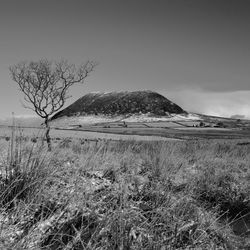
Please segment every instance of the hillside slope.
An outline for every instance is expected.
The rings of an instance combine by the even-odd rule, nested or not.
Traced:
[[[51,120],[61,117],[66,116],[70,117],[73,116],[96,115],[110,115],[115,116],[122,115],[145,114],[160,116],[165,116],[173,113],[176,114],[186,113],[183,109],[163,96],[155,92],[149,91],[139,91],[129,92],[124,92],[95,93],[88,93],[66,108],[62,110],[53,116]]]

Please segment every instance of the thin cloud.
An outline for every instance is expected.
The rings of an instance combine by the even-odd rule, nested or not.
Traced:
[[[228,117],[235,115],[241,115],[246,118],[250,119],[250,91],[244,91],[224,92],[220,93],[212,92],[206,92],[196,89],[198,90],[185,90],[167,93],[166,96],[174,101],[183,108],[188,111],[196,112],[205,114],[210,115]]]

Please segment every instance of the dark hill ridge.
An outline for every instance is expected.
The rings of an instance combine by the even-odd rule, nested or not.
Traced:
[[[63,116],[88,115],[116,115],[143,114],[149,113],[153,115],[163,116],[172,113],[178,114],[182,113],[186,113],[183,109],[163,96],[155,92],[149,91],[139,91],[129,92],[120,92],[98,93],[90,93],[85,95],[69,106],[56,114],[52,118],[52,120]]]

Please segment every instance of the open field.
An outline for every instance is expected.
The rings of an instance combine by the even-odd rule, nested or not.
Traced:
[[[250,138],[250,120],[243,120],[208,116],[196,115],[188,118],[177,116],[169,118],[164,118],[162,122],[160,117],[158,121],[137,121],[125,122],[126,118],[120,121],[110,121],[102,122],[98,121],[94,123],[95,118],[93,117],[92,123],[88,123],[89,119],[84,122],[84,117],[82,118],[73,117],[68,120],[62,119],[51,126],[59,130],[60,129],[67,129],[73,131],[84,131],[100,133],[113,134],[134,135],[155,136],[167,138],[188,139],[217,139],[221,138],[228,139],[233,139]]]
[[[89,130],[68,129],[51,129],[51,134],[52,140],[59,141],[68,138],[74,139],[79,138],[83,140],[97,141],[100,140],[125,140],[148,141],[162,141],[177,140],[179,139],[163,137],[157,134],[153,135],[146,133],[142,135],[134,133],[127,134],[122,131],[116,133],[115,131],[110,133],[98,131],[93,130]],[[19,128],[20,133],[31,138],[35,138],[43,136],[45,130],[41,128]],[[11,127],[0,127],[0,138],[6,138],[10,137],[11,131]]]
[[[193,139],[246,139],[250,138],[250,121],[246,120],[240,120],[225,118],[206,117],[206,119],[200,120],[178,120],[178,119],[153,122],[126,122],[118,121],[91,123],[77,123],[77,118],[71,118],[67,122],[63,119],[58,122],[52,122],[51,136],[55,139],[58,138],[79,138],[89,140],[150,140],[154,141],[176,139],[186,140]],[[19,127],[23,134],[33,137],[42,136],[44,130],[39,127]],[[5,137],[10,133],[11,127],[6,125],[4,126],[0,126],[0,136]],[[203,127],[199,126],[202,120]],[[215,126],[219,123],[221,127]]]
[[[243,139],[193,139],[174,141],[97,140],[83,140],[84,131],[52,130],[52,136],[63,136],[53,141],[53,152],[47,152],[46,147],[39,138],[35,140],[34,130],[24,130],[20,138],[18,130],[15,131],[16,137],[10,137],[11,129],[3,131],[0,143],[1,148],[0,157],[0,198],[1,203],[0,220],[0,249],[107,249],[250,249],[250,140],[247,136]],[[70,133],[76,133],[74,138]],[[220,131],[219,134],[228,133]]]
[[[135,128],[131,127],[123,128],[122,127],[118,128],[109,128],[103,127],[94,126],[90,127],[83,127],[78,129],[70,128],[70,130],[87,131],[115,134],[137,135],[158,136],[169,138],[188,139],[218,139],[222,138],[227,139],[237,139],[250,138],[250,130],[229,129],[209,128],[184,128],[180,129],[166,128],[150,128],[152,127],[144,128]]]

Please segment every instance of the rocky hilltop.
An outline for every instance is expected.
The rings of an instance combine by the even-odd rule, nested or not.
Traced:
[[[129,92],[124,92],[95,93],[90,93],[85,95],[66,108],[62,110],[53,116],[51,120],[61,117],[66,116],[70,117],[71,116],[98,115],[110,115],[114,116],[119,115],[147,114],[159,116],[166,116],[173,113],[176,114],[186,113],[183,109],[163,96],[158,93],[150,91],[139,91]]]

